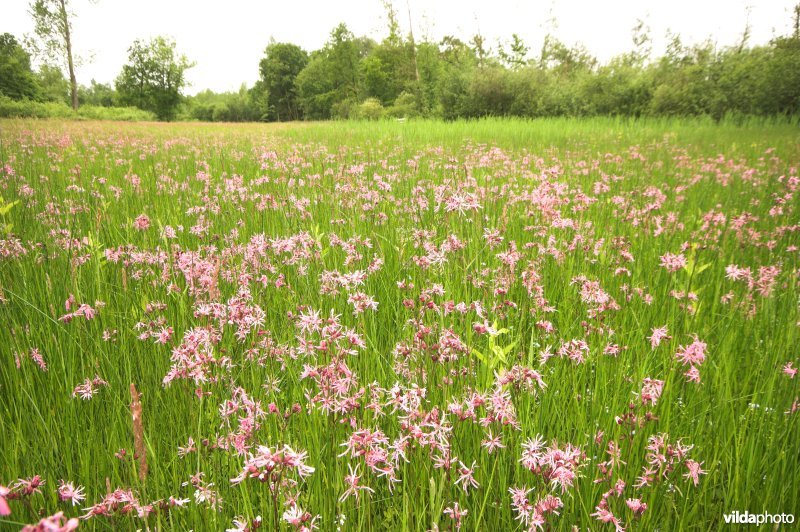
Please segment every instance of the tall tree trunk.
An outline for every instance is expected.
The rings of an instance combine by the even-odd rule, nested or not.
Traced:
[[[412,49],[413,58],[415,73],[415,96],[417,111],[422,112],[423,110],[423,97],[422,86],[420,82],[420,75],[417,58],[417,49],[413,33],[413,25],[409,1],[406,1],[408,14],[409,28],[409,36]],[[428,105],[426,101],[425,106]]]
[[[73,110],[77,110],[78,106],[77,84],[74,65],[69,19],[66,7],[65,0],[59,0],[60,8],[60,15],[63,21],[65,45],[66,49],[71,91],[71,102]]]
[[[420,81],[420,76],[417,59],[417,52],[416,45],[413,34],[413,24],[411,14],[410,5],[407,0],[407,8],[409,24],[409,32],[410,42],[412,47],[413,57],[415,72],[415,78],[418,85]]]

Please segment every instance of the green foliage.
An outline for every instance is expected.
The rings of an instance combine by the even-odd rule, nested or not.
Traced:
[[[83,119],[98,120],[123,121],[154,121],[158,119],[154,113],[133,107],[117,107],[97,106],[89,104],[80,106],[77,112],[78,116]]]
[[[377,120],[383,117],[385,113],[385,109],[381,103],[377,98],[368,98],[360,104],[358,106],[353,117],[354,118],[370,120]]]
[[[331,109],[336,102],[335,87],[332,80],[331,67],[325,56],[322,52],[313,52],[310,57],[309,63],[299,74],[296,81],[302,108],[305,117],[314,120],[331,118]]]
[[[185,71],[193,66],[185,56],[177,53],[175,41],[159,36],[147,42],[136,39],[128,51],[128,64],[124,65],[121,73],[116,81],[116,87],[121,103],[154,112],[160,120],[170,120],[175,117],[182,98],[181,92],[186,83]]]
[[[40,88],[40,100],[48,102],[64,102],[69,103],[70,99],[70,87],[69,83],[64,76],[62,71],[57,67],[45,64],[41,66],[37,75],[37,81]]]
[[[93,81],[89,87],[78,87],[78,102],[103,107],[127,105],[154,112],[162,121],[175,119],[236,122],[343,119],[381,116],[396,117],[477,118],[493,116],[544,117],[622,116],[627,117],[660,116],[672,117],[705,116],[717,121],[727,116],[798,116],[800,112],[800,34],[778,37],[763,46],[747,47],[747,30],[738,45],[720,48],[710,42],[687,47],[673,34],[663,57],[652,58],[649,28],[640,20],[632,30],[633,49],[601,64],[583,46],[567,44],[548,34],[537,56],[516,33],[493,49],[479,33],[466,42],[450,35],[437,42],[415,42],[412,35],[401,36],[397,15],[390,2],[385,2],[389,34],[379,43],[365,37],[356,37],[343,23],[335,26],[323,48],[309,53],[293,43],[269,43],[259,64],[260,78],[252,88],[226,93],[203,92],[186,100],[181,96],[186,70],[193,65],[175,51],[175,43],[160,36],[150,42],[134,41],[115,88]],[[29,55],[6,33],[0,45],[0,95],[57,102],[69,101],[70,84],[58,67],[44,65],[36,75],[31,72]],[[36,0],[32,7],[41,46],[55,59],[63,56],[71,14],[60,0]]]
[[[40,102],[28,100],[13,100],[4,96],[0,96],[0,118],[26,118],[91,120],[140,121],[153,121],[157,119],[153,113],[132,107],[106,107],[90,105],[82,105],[76,113],[65,101],[57,102]]]
[[[324,49],[312,53],[308,65],[297,75],[296,84],[306,118],[316,119],[358,117],[359,113],[354,106],[368,98],[376,98],[386,109],[389,116],[437,116],[447,119],[499,116],[541,117],[546,116],[709,116],[718,121],[726,115],[796,115],[800,110],[800,36],[781,37],[764,46],[746,48],[743,43],[735,47],[718,49],[710,43],[686,47],[674,36],[664,57],[651,61],[649,29],[640,20],[632,31],[633,49],[602,65],[582,46],[571,46],[548,35],[538,57],[529,60],[529,48],[517,34],[493,52],[479,34],[468,43],[449,35],[439,43],[423,42],[416,44],[399,36],[394,12],[390,10],[389,36],[378,45],[362,39],[363,47],[342,24],[334,30]],[[402,108],[395,104],[403,93]]]
[[[404,91],[398,96],[390,107],[386,109],[386,115],[391,117],[400,118],[407,118],[420,116],[420,106],[417,95]]]
[[[313,119],[324,119],[334,117],[347,117],[353,102],[358,101],[360,93],[360,62],[366,55],[372,43],[365,39],[356,39],[344,24],[339,24],[331,33],[329,40],[322,49],[311,54],[308,64],[298,75],[296,81],[302,108],[306,117]]]
[[[266,121],[269,116],[269,92],[267,87],[263,80],[258,80],[248,92],[250,104],[253,116],[260,121]]]
[[[115,89],[109,84],[98,83],[93,79],[88,87],[81,85],[78,90],[79,105],[90,105],[102,107],[112,107],[116,104],[118,97]]]
[[[353,98],[337,101],[332,105],[331,112],[331,118],[344,120],[353,118],[354,119],[358,117],[358,101]]]
[[[308,63],[308,55],[303,49],[296,45],[288,43],[272,43],[266,48],[264,57],[261,61],[259,67],[262,83],[267,92],[268,107],[267,112],[268,119],[279,121],[296,120],[302,118],[302,114],[297,90],[296,79],[298,75]]]
[[[0,96],[0,117],[5,118],[76,118],[77,116],[73,110],[63,102],[42,102],[27,100],[13,100],[4,96]]]
[[[6,221],[6,217],[15,206],[19,204],[19,200],[15,200],[10,202],[6,202],[0,195],[0,231],[5,235],[10,234],[13,228],[13,224]]]
[[[361,64],[365,94],[378,100],[385,105],[391,104],[402,92],[413,92],[416,86],[414,56],[414,49],[410,42],[404,42],[397,37],[393,38],[391,36],[373,48]]]
[[[477,59],[473,51],[467,44],[455,37],[446,36],[439,45],[439,56],[441,63],[435,94],[439,114],[446,119],[452,119],[462,116],[469,116],[469,105],[467,93],[471,78],[476,76]]]
[[[509,80],[511,72],[498,66],[490,66],[480,69],[479,74],[471,76],[467,90],[467,105],[464,110],[470,117],[495,116],[508,116],[514,99]]]
[[[39,97],[39,88],[36,77],[31,68],[30,55],[17,41],[15,37],[7,32],[0,36],[0,94],[13,99],[35,99]]]
[[[518,34],[514,33],[507,48],[501,46],[498,50],[499,57],[503,64],[510,68],[515,69],[524,66],[527,62],[527,56],[530,49],[524,42]]]
[[[762,95],[763,108],[759,111],[763,114],[797,114],[800,107],[800,36],[795,30],[795,35],[790,38],[779,38],[773,41],[766,63],[761,63],[765,69],[765,80],[763,84]]]
[[[473,348],[471,352],[489,371],[484,376],[491,377],[494,371],[500,368],[507,368],[509,365],[510,354],[519,342],[519,338],[509,342],[503,346],[499,345],[497,338],[511,332],[509,328],[503,328],[497,329],[497,322],[492,323],[492,328],[488,335],[488,349],[484,352],[477,349]]]
[[[185,119],[214,122],[237,122],[258,121],[266,118],[266,109],[263,102],[259,100],[259,91],[255,89],[249,89],[243,84],[238,92],[218,93],[207,90],[185,99],[180,118]]]

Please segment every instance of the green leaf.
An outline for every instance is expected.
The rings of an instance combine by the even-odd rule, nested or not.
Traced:
[[[9,213],[12,208],[19,203],[19,200],[16,200],[10,203],[4,203],[4,201],[1,197],[0,202],[3,202],[3,203],[0,207],[0,215],[4,216]]]

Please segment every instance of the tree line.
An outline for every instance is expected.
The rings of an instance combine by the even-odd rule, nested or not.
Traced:
[[[549,34],[536,54],[517,34],[492,46],[479,34],[465,40],[450,35],[439,41],[416,40],[411,32],[403,34],[391,3],[387,3],[388,35],[381,41],[355,36],[344,23],[335,26],[323,48],[309,52],[294,43],[270,42],[259,64],[260,79],[251,87],[228,93],[201,92],[193,96],[181,96],[186,84],[185,72],[194,65],[177,50],[175,41],[162,37],[131,44],[127,61],[113,84],[78,85],[75,81],[69,31],[71,27],[67,0],[34,0],[31,10],[39,39],[51,58],[60,59],[70,76],[69,81],[52,61],[33,72],[28,48],[9,34],[0,35],[0,97],[35,100],[62,100],[76,107],[85,104],[104,107],[131,106],[154,113],[161,120],[246,121],[276,121],[398,117],[477,118],[487,116],[537,117],[614,115],[629,116],[710,116],[718,120],[727,115],[798,116],[800,109],[800,3],[794,9],[791,32],[758,46],[750,46],[747,27],[737,45],[718,47],[712,42],[685,46],[678,35],[671,35],[665,54],[652,58],[650,32],[641,21],[632,29],[632,49],[602,64],[581,45],[568,45]]]

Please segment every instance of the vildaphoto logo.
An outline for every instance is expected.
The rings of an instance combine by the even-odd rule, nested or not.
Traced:
[[[756,525],[773,524],[790,524],[794,523],[795,519],[794,515],[782,513],[776,514],[765,513],[767,512],[757,514],[746,511],[742,512],[734,511],[723,515],[725,524],[752,524]]]

